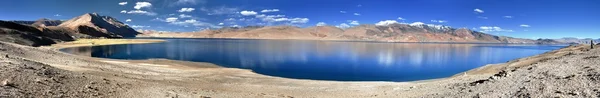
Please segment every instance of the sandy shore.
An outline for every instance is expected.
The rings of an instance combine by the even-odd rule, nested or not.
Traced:
[[[56,44],[51,45],[52,48],[58,48],[56,49],[72,47],[91,46],[110,45],[123,44],[137,44],[154,43],[158,43],[163,42],[166,40],[154,39],[79,39],[75,41],[74,41]]]
[[[515,60],[502,64],[492,64],[447,78],[426,81],[410,82],[350,82],[303,80],[274,77],[257,74],[249,70],[230,68],[223,68],[213,64],[159,59],[145,60],[121,60],[87,57],[58,52],[59,48],[95,45],[99,45],[162,42],[157,40],[133,39],[119,40],[107,39],[99,40],[86,40],[57,44],[50,47],[32,47],[0,42],[0,56],[1,79],[6,80],[8,85],[1,85],[0,96],[39,96],[88,97],[141,97],[145,98],[162,97],[181,97],[185,98],[212,97],[218,98],[279,97],[310,98],[314,97],[323,98],[340,98],[373,97],[393,98],[408,97],[468,97],[472,96],[505,97],[528,96],[534,97],[547,96],[574,96],[587,97],[600,94],[595,88],[599,84],[584,75],[595,73],[600,73],[599,49],[590,49],[585,46],[573,46],[535,56]],[[561,81],[537,79],[555,77],[554,73],[576,73],[577,81],[589,84],[580,86],[560,86]],[[49,66],[45,70],[52,70],[61,75],[55,76],[50,76],[43,74],[25,74],[23,70],[30,70],[29,66]],[[569,67],[562,70],[551,70],[580,63],[590,65],[597,65],[593,67]],[[61,92],[46,91],[53,88],[60,88]],[[544,87],[551,86],[541,90],[533,90],[528,88]],[[538,74],[538,72],[547,72],[536,76],[530,74]],[[43,79],[62,82],[47,82]],[[523,81],[536,84],[526,85]],[[566,61],[572,63],[551,63]],[[529,91],[523,95],[523,88]],[[598,71],[585,71],[590,69],[597,69]],[[38,86],[22,86],[24,85],[40,85]],[[580,59],[592,61],[578,61]],[[562,93],[555,94],[555,90]],[[580,89],[570,90],[575,87]],[[580,76],[577,72],[582,72]],[[21,73],[28,77],[23,77]]]

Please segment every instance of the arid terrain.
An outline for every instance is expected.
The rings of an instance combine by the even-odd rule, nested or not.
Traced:
[[[224,68],[211,63],[178,61],[162,59],[138,60],[122,60],[97,58],[59,52],[61,48],[102,45],[158,43],[164,40],[138,39],[103,39],[101,38],[141,37],[213,38],[264,39],[332,40],[399,42],[448,42],[471,43],[533,43],[544,44],[567,43],[587,43],[587,41],[572,38],[563,40],[543,39],[534,40],[497,36],[462,28],[456,29],[440,25],[414,24],[362,25],[345,29],[329,26],[320,26],[304,28],[289,26],[252,26],[241,28],[235,27],[184,33],[177,33],[145,31],[139,32],[112,17],[99,15],[95,13],[88,13],[65,21],[42,19],[35,21],[0,21],[0,80],[0,97],[111,97],[142,98],[165,97],[185,98],[206,97],[226,98],[257,97],[310,98],[314,97],[325,98],[381,97],[386,98],[413,97],[600,97],[598,80],[600,76],[600,49],[591,49],[588,44],[571,46],[539,55],[515,60],[500,64],[492,64],[447,78],[407,82],[347,82],[292,79],[268,76],[255,73],[250,70],[231,68]]]
[[[291,79],[267,76],[254,73],[249,70],[230,68],[223,68],[213,64],[196,62],[175,61],[159,59],[143,60],[121,60],[97,58],[81,56],[59,52],[57,49],[66,47],[88,45],[104,45],[120,41],[105,39],[103,40],[89,40],[58,44],[48,47],[32,47],[3,42],[0,42],[0,69],[1,91],[0,96],[13,97],[128,97],[212,97],[220,98],[225,97],[290,97],[299,98],[314,97],[337,98],[360,97],[382,97],[387,98],[410,97],[562,97],[599,97],[600,93],[597,89],[599,85],[597,82],[600,62],[600,49],[590,49],[588,45],[582,45],[572,46],[531,57],[515,60],[501,64],[492,64],[447,78],[431,80],[408,82],[346,82]],[[141,43],[160,42],[155,40],[127,40],[128,43]]]

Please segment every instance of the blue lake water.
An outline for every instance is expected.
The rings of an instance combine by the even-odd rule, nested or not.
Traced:
[[[104,58],[137,60],[144,59],[160,58],[200,62],[207,62],[226,67],[250,69],[257,73],[266,75],[289,78],[302,79],[348,81],[409,81],[431,79],[448,77],[458,73],[489,64],[506,62],[515,59],[534,55],[561,48],[566,45],[485,44],[459,44],[437,43],[394,43],[360,42],[320,41],[294,40],[251,40],[229,39],[163,39],[168,41],[164,43],[118,45],[68,48],[60,50],[69,53]]]

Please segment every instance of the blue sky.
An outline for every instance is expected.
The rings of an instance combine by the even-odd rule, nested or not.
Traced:
[[[215,28],[231,26],[264,25],[291,25],[303,27],[315,26],[320,23],[340,27],[350,27],[360,24],[376,24],[382,21],[404,23],[409,23],[421,22],[427,24],[445,25],[457,28],[467,28],[485,32],[491,34],[524,38],[559,38],[566,37],[589,38],[600,38],[600,0],[7,0],[0,7],[0,20],[35,20],[41,18],[45,18],[65,20],[87,13],[95,12],[104,15],[114,17],[139,30],[175,31],[179,32],[196,31],[211,27]]]

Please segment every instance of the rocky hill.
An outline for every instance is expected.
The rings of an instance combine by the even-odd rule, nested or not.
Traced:
[[[58,41],[72,41],[75,39],[70,36],[68,29],[67,31],[62,31],[59,29],[37,28],[29,25],[25,25],[12,22],[4,21],[0,21],[0,41],[12,42],[15,43],[24,45],[35,46],[48,45],[56,43]]]
[[[135,31],[130,27],[120,22],[114,18],[107,16],[101,16],[95,13],[88,13],[83,15],[69,20],[64,22],[59,20],[51,20],[43,18],[35,21],[0,21],[0,41],[4,41],[16,43],[25,45],[34,46],[47,45],[63,41],[72,41],[78,38],[98,38],[103,37],[110,38],[131,37],[135,37],[139,32]]]
[[[135,30],[114,18],[107,16],[103,16],[99,15],[96,13],[86,13],[86,14],[79,16],[64,22],[58,26],[62,27],[66,27],[84,34],[96,37],[107,37],[111,38],[128,37],[135,37],[135,36],[140,33],[136,31]]]

